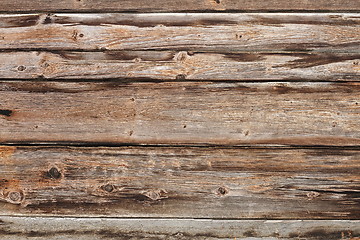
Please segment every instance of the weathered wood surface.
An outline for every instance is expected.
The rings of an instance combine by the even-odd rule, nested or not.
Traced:
[[[126,143],[135,144],[218,144],[223,145],[256,144],[323,145],[360,145],[360,94],[359,96],[360,84],[356,82],[340,83],[291,83],[287,82],[247,83],[185,82],[67,82],[45,81],[1,81],[0,86],[0,142],[5,143],[40,143],[44,142],[120,144]]]
[[[0,11],[5,12],[22,12],[53,11],[76,12],[88,11],[93,12],[109,12],[113,11],[126,12],[158,12],[191,11],[280,11],[360,11],[360,3],[356,0],[319,0],[315,1],[301,0],[273,0],[269,1],[251,0],[204,0],[200,1],[184,0],[180,2],[176,0],[159,0],[155,1],[135,0],[124,0],[120,1],[114,0],[46,0],[34,0],[30,1],[22,0],[2,0],[0,3]]]
[[[331,52],[335,51],[360,53],[360,14],[354,13],[319,14],[309,13],[258,13],[248,14],[215,13],[139,14],[115,14],[34,14],[14,15],[4,14],[0,15],[0,49],[37,49],[60,50],[170,50],[206,51],[232,53],[244,51],[326,51]]]
[[[261,81],[265,80],[300,81],[310,80],[325,81],[360,81],[360,54],[323,53],[245,53],[231,54],[191,53],[184,51],[177,52],[173,51],[138,51],[132,52],[127,51],[115,52],[0,52],[0,78],[32,79],[36,78],[55,79],[102,79],[106,78],[119,79],[125,79],[179,80],[202,80],[225,81],[230,80],[235,81]]]
[[[360,215],[360,150],[348,148],[325,149],[257,148],[253,149],[241,148],[163,147],[115,147],[111,148],[101,147],[27,147],[1,146],[0,159],[0,214],[23,215],[40,215],[105,216],[128,217],[165,217],[259,219],[358,219]]]
[[[2,240],[43,239],[77,239],[81,240],[96,239],[122,239],[126,240],[133,239],[170,240],[199,239],[247,239],[256,240],[260,239],[283,240],[297,239],[320,240],[358,240],[360,236],[360,221],[338,220],[322,220],[318,221],[306,220],[284,220],[280,221],[262,220],[217,220],[183,219],[135,219],[85,218],[19,217],[8,217],[2,216],[0,219],[0,235]]]

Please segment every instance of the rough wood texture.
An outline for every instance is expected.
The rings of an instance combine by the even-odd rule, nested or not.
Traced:
[[[109,143],[114,144],[124,143],[141,144],[217,144],[223,145],[254,144],[326,145],[359,145],[360,141],[360,106],[359,83],[246,83],[178,82],[104,82],[4,81],[0,84],[0,141],[4,143],[13,143],[30,142],[34,143],[51,142]]]
[[[332,14],[295,13],[223,14],[206,13],[196,14],[183,13],[173,14],[117,14],[50,14],[0,15],[0,49],[37,49],[60,50],[166,50],[208,51],[227,53],[233,53],[245,51],[324,51],[333,52],[335,51],[360,53],[360,14],[353,13],[349,14],[340,13]]]
[[[322,220],[318,221],[305,220],[286,220],[280,221],[258,220],[222,220],[166,219],[126,219],[92,218],[55,218],[49,217],[45,218],[39,217],[0,217],[0,235],[2,240],[43,239],[49,240],[62,239],[77,239],[81,240],[98,239],[117,239],[132,240],[136,239],[167,240],[177,240],[192,239],[197,240],[208,239],[247,239],[256,240],[260,239],[285,240],[296,240],[300,239],[317,240],[360,240],[360,221],[337,220],[337,221]]]
[[[113,11],[128,12],[161,12],[184,11],[287,11],[291,10],[312,11],[360,11],[360,3],[356,0],[319,0],[315,1],[301,0],[273,0],[269,1],[251,0],[203,0],[199,1],[187,0],[180,1],[176,0],[158,0],[154,1],[136,0],[124,0],[120,1],[114,0],[45,0],[34,0],[30,1],[20,0],[1,0],[0,5],[1,11],[19,12],[54,11],[77,12],[85,11],[98,12],[109,12]]]
[[[286,81],[314,80],[321,81],[360,81],[360,54],[321,53],[241,53],[223,54],[201,53],[189,53],[185,51],[176,52],[172,51],[138,51],[132,52],[122,51],[119,52],[0,52],[0,78],[32,79],[36,78],[57,79],[102,79],[106,78],[119,79],[128,79],[179,80],[205,80],[224,81],[228,80],[237,81],[281,80]]]
[[[259,148],[255,149],[237,148],[153,147],[82,148],[78,147],[24,147],[2,146],[0,166],[0,214],[21,215],[25,214],[88,216],[155,217],[224,218],[307,219],[358,219],[360,212],[360,179],[358,174],[360,170],[360,149],[324,149]]]

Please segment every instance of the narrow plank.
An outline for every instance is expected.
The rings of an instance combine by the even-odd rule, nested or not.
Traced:
[[[106,78],[117,79],[127,79],[178,80],[225,81],[229,80],[238,81],[306,81],[310,80],[317,81],[360,81],[360,53],[256,53],[252,52],[242,53],[196,53],[184,51],[122,51],[100,52],[42,52],[32,51],[30,52],[0,52],[0,78],[7,79],[35,79],[39,78],[48,79],[102,79]]]
[[[360,201],[360,149],[321,149],[261,148],[254,149],[240,148],[159,147],[115,147],[111,148],[99,147],[30,147],[2,146],[0,168],[0,215],[46,215],[139,217],[150,217],[251,219],[360,219]]]
[[[253,83],[181,82],[85,82],[27,81],[1,81],[0,86],[0,142],[5,143],[36,143],[47,142],[121,144],[125,143],[138,144],[219,144],[223,145],[256,144],[323,145],[359,145],[360,141],[360,97],[359,93],[360,87],[359,82],[335,83],[310,82],[306,83],[273,82]]]
[[[131,239],[156,239],[160,240],[191,239],[197,240],[204,239],[249,239],[253,240],[262,239],[282,240],[299,239],[320,240],[318,239],[335,240],[341,239],[344,240],[358,240],[360,236],[360,221],[338,220],[323,220],[319,221],[305,220],[285,220],[281,221],[259,220],[206,220],[184,219],[121,219],[117,218],[113,219],[105,218],[55,218],[49,217],[45,218],[39,217],[0,217],[0,235],[3,240],[41,239],[66,239],[75,238],[81,240],[111,238],[122,239],[126,240]]]
[[[200,1],[184,0],[180,2],[176,0],[159,0],[155,1],[135,0],[125,0],[121,1],[111,0],[103,0],[100,2],[96,0],[58,0],[54,1],[34,0],[30,1],[18,0],[2,0],[0,6],[1,11],[23,12],[52,11],[76,12],[83,11],[99,12],[103,11],[136,12],[161,12],[184,11],[295,11],[344,11],[348,10],[353,11],[360,11],[360,3],[355,0],[320,0],[316,1],[300,0],[294,0],[290,1],[284,0],[260,1],[246,0],[208,0]]]
[[[81,50],[176,50],[224,52],[232,53],[244,51],[328,51],[326,52],[341,51],[358,53],[360,49],[360,14],[356,13],[315,13],[244,13],[240,14],[230,13],[204,13],[122,14],[115,13],[111,14],[30,14],[18,15],[4,14],[0,15],[0,49],[19,49]]]

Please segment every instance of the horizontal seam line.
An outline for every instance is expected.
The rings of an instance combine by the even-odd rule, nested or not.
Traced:
[[[247,145],[224,145],[202,144],[191,144],[187,145],[181,144],[178,145],[174,144],[121,144],[97,143],[64,143],[54,142],[52,143],[48,142],[43,143],[0,143],[0,146],[8,146],[31,147],[72,147],[76,148],[86,147],[90,148],[93,147],[104,147],[115,148],[128,147],[151,148],[206,148],[239,149],[282,149],[286,150],[297,149],[327,149],[350,150],[360,150],[360,146],[354,145],[356,146],[340,145],[342,146],[320,145],[270,145],[262,144],[256,145],[257,144]]]

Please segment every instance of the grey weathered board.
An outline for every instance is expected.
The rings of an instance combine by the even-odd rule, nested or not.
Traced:
[[[295,240],[304,239],[315,240],[324,239],[329,240],[348,239],[356,240],[360,239],[353,236],[360,236],[360,221],[334,220],[319,220],[315,221],[309,220],[284,220],[280,221],[262,220],[238,220],[184,219],[141,219],[85,218],[21,217],[12,217],[4,216],[0,218],[0,235],[2,240],[42,239],[77,239],[82,240],[105,239],[124,239],[122,240],[137,239],[181,240],[188,239],[196,240],[237,239],[261,240],[270,239]]]
[[[360,11],[360,4],[358,0],[305,0],[273,0],[269,1],[251,0],[202,0],[198,1],[188,0],[158,0],[154,1],[138,0],[100,0],[36,0],[28,1],[22,0],[2,0],[0,3],[0,11],[5,12],[24,12],[51,11],[82,12],[86,11],[95,12],[110,12],[114,11],[127,12],[155,12],[194,11],[284,11],[356,11]]]
[[[222,145],[269,144],[304,145],[360,145],[360,93],[360,86],[358,82],[338,83],[319,83],[273,82],[257,83],[171,82],[123,82],[119,81],[101,82],[14,81],[1,81],[0,86],[0,142],[5,143],[36,143],[51,142],[55,143],[112,144],[191,144],[199,145],[210,144]]]
[[[325,148],[312,149],[290,148],[226,148],[190,147],[65,147],[47,146],[39,147],[1,146],[0,151],[0,185],[1,213],[15,215],[50,215],[134,217],[175,217],[198,218],[253,219],[357,219],[360,212],[360,149],[344,148],[329,149]]]
[[[287,239],[360,240],[360,0],[273,0],[269,1],[231,0],[159,0],[153,1],[117,0],[1,0],[0,8],[0,239],[246,239]]]

